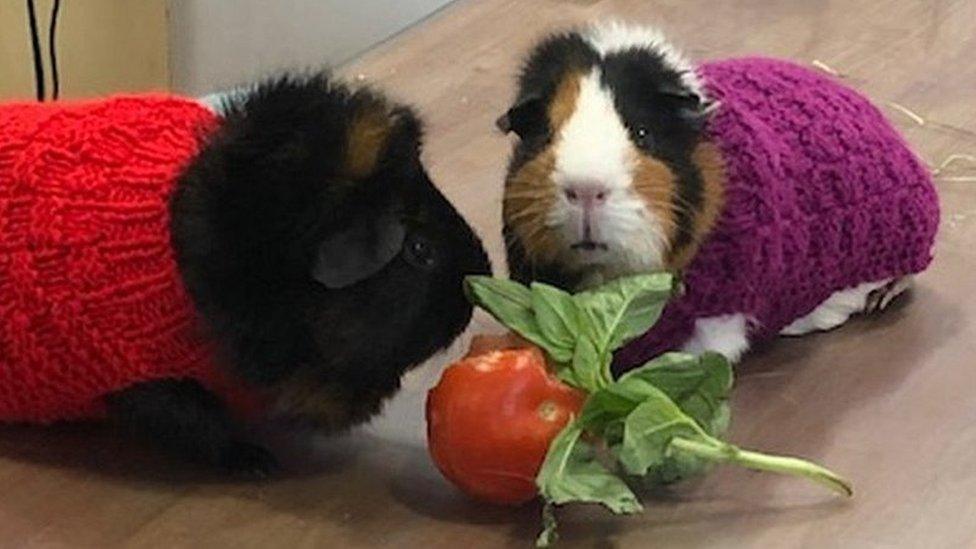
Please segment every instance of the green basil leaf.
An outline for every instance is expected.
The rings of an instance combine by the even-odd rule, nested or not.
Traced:
[[[710,424],[701,425],[706,432],[711,436],[720,438],[724,436],[728,431],[731,421],[731,411],[727,399],[719,404],[711,420]]]
[[[732,371],[728,362],[722,355],[708,353],[698,356],[671,352],[655,359],[641,367],[626,373],[615,383],[593,397],[604,410],[618,414],[627,406],[631,406],[622,435],[614,422],[609,421],[603,431],[599,431],[621,460],[630,459],[637,463],[639,455],[633,444],[634,424],[648,409],[636,410],[646,401],[660,400],[655,395],[662,392],[687,417],[694,420],[695,427],[712,436],[719,436],[727,430],[730,414],[727,398],[732,384]],[[632,467],[642,468],[646,464],[644,482],[652,484],[668,484],[703,473],[712,467],[712,461],[684,452],[667,451],[667,447],[654,446],[661,440],[656,440],[652,446],[653,452],[661,452]],[[631,435],[630,444],[625,446],[621,439],[627,437],[629,425]],[[602,420],[610,416],[599,418],[592,410],[590,415]],[[585,406],[580,419],[585,417],[587,411]],[[689,426],[685,425],[680,431],[686,431]]]
[[[610,446],[620,443],[622,439],[624,420],[629,415],[647,398],[647,394],[657,389],[641,380],[623,386],[618,382],[592,393],[585,403],[578,420],[583,429],[601,438]]]
[[[646,400],[649,393],[659,390],[648,382],[639,378],[633,378],[624,383],[618,381],[591,394],[580,413],[579,422],[583,428],[601,437],[611,446],[618,443],[622,440],[624,419],[638,406]]]
[[[688,453],[671,451],[669,456],[660,465],[650,468],[643,480],[642,484],[648,487],[668,485],[687,479],[705,474],[714,467],[715,463]]]
[[[581,438],[582,428],[575,422],[566,427],[552,442],[536,479],[540,493],[547,502],[558,505],[572,502],[595,503],[602,504],[616,514],[626,514],[639,512],[642,507],[636,496],[624,482],[600,463],[592,446]]]
[[[465,291],[472,302],[491,311],[493,303],[500,301],[522,310],[531,310],[531,292],[527,287],[512,280],[496,278],[490,276],[470,275],[465,278]]]
[[[562,363],[569,362],[572,357],[571,351],[545,336],[537,321],[532,305],[531,291],[526,287],[514,281],[483,276],[470,276],[465,279],[465,288],[469,301],[485,310],[501,323],[531,342],[545,350],[554,361]]]
[[[631,410],[643,402],[647,398],[648,394],[660,389],[650,382],[640,377],[632,377],[625,380],[619,380],[606,388],[606,391],[614,395],[631,403]]]
[[[678,436],[691,439],[701,438],[703,432],[694,419],[688,416],[662,391],[651,388],[643,402],[628,415],[624,423],[623,440],[617,457],[627,474],[644,476],[651,468],[661,467],[668,459],[671,440]]]
[[[643,378],[635,376],[619,380],[593,393],[586,402],[581,412],[579,420],[585,429],[601,432],[607,423],[626,417],[638,406],[647,400],[648,396],[660,391],[656,386]]]
[[[465,291],[470,301],[490,313],[504,325],[517,331],[521,328],[529,332],[539,333],[532,308],[531,292],[524,286],[514,281],[483,276],[470,276],[465,279]]]
[[[621,417],[607,423],[604,427],[602,437],[606,443],[608,448],[615,449],[613,448],[619,449],[622,443],[625,430],[625,417]],[[618,452],[614,450],[613,455],[617,456]]]
[[[579,310],[580,331],[590,335],[600,352],[610,353],[649,330],[657,321],[665,305],[675,291],[675,279],[668,272],[620,278],[606,285],[593,290],[576,294],[574,300]]]
[[[609,364],[612,357],[605,353],[601,353],[595,341],[586,335],[582,335],[577,341],[571,364],[574,376],[580,383],[579,387],[591,393],[600,389],[612,381],[609,377]]]
[[[556,373],[557,378],[563,382],[574,387],[586,390],[585,386],[582,381],[577,378],[574,370],[570,367],[558,367]]]
[[[631,413],[640,402],[619,394],[611,389],[617,385],[614,385],[591,394],[580,413],[578,421],[583,428],[601,435],[610,423],[624,418]]]
[[[691,417],[710,435],[719,436],[726,431],[729,421],[728,397],[733,383],[732,366],[722,354],[708,352],[698,356],[681,353],[668,353],[654,359],[646,364],[623,375],[615,385],[616,391],[628,391],[636,396],[649,384],[664,392],[684,413]]]
[[[663,392],[640,375],[632,375],[628,373],[615,383],[592,394],[581,411],[578,421],[584,429],[601,438],[619,459],[624,447],[623,443],[629,421],[632,438],[635,419],[630,418],[634,411],[647,400],[659,399]],[[667,452],[666,447],[658,449],[664,455],[650,464],[641,482],[651,485],[669,484],[704,472],[711,466],[711,462],[690,454],[678,452]],[[712,428],[716,432],[723,432],[728,423],[728,405],[723,403],[712,421],[722,423],[722,428]],[[669,363],[662,356],[662,363]]]
[[[539,283],[532,283],[530,287],[532,304],[538,324],[542,333],[552,342],[557,344],[571,353],[575,346],[579,331],[578,313],[575,302],[570,294],[555,287]]]
[[[553,362],[559,365],[559,371],[570,369],[566,367],[572,360],[574,355],[574,351],[570,349],[566,349],[547,340],[547,345],[538,344],[543,347],[549,355]],[[574,376],[566,379],[575,379],[575,374]]]

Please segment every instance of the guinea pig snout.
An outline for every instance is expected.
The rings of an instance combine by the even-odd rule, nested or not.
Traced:
[[[607,248],[603,227],[604,210],[611,192],[606,186],[596,183],[570,184],[564,187],[563,193],[569,206],[571,220],[575,230],[573,249],[590,251]]]
[[[580,207],[585,210],[592,210],[600,207],[606,202],[609,192],[605,187],[598,185],[571,185],[564,188],[564,193],[568,201],[572,204]]]

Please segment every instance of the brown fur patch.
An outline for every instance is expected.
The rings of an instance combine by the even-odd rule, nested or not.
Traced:
[[[525,250],[528,257],[534,261],[551,262],[558,250],[552,231],[544,224],[555,203],[556,197],[552,175],[555,165],[555,148],[550,146],[518,169],[507,181],[503,203],[503,218],[505,225],[511,228]]]
[[[548,115],[552,131],[555,133],[566,123],[576,109],[576,105],[580,90],[582,75],[574,70],[566,73],[558,86],[548,107]]]
[[[674,241],[678,231],[677,216],[673,206],[673,198],[677,192],[676,181],[676,176],[666,164],[652,157],[647,156],[634,147],[632,151],[632,161],[634,165],[633,187],[635,191],[658,221],[662,225],[667,241]]]
[[[725,168],[723,159],[719,148],[710,142],[702,142],[696,148],[692,155],[692,163],[700,170],[703,186],[701,206],[694,219],[693,233],[694,237],[691,245],[685,247],[668,260],[668,267],[676,270],[683,268],[692,260],[701,243],[714,227],[724,206],[725,176]]]
[[[362,179],[371,176],[376,168],[381,153],[392,130],[393,124],[388,106],[378,102],[363,106],[354,116],[349,126],[347,135],[343,174],[354,179]]]
[[[568,71],[561,80],[548,106],[547,113],[553,138],[546,148],[512,174],[507,179],[503,207],[503,218],[506,226],[511,227],[526,253],[531,260],[545,263],[554,261],[559,249],[552,230],[545,226],[546,219],[554,206],[556,198],[556,187],[551,178],[555,167],[555,151],[559,141],[558,132],[574,113],[580,90],[582,74],[577,71]]]

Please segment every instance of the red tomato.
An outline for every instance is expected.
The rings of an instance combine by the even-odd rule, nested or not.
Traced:
[[[485,354],[491,351],[500,350],[505,350],[532,347],[532,343],[526,340],[514,332],[509,332],[499,335],[477,335],[472,338],[466,358]]]
[[[463,359],[446,370],[437,386],[430,391],[427,401],[428,445],[435,464],[446,477],[463,491],[476,498],[500,504],[519,504],[537,497],[535,478],[553,439],[579,412],[585,399],[583,393],[562,383],[548,371],[543,353],[534,347],[492,351]]]

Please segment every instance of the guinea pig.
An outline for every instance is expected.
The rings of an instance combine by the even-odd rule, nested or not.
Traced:
[[[541,280],[570,289],[584,288],[626,275],[663,270],[680,274],[684,292],[667,306],[657,326],[617,355],[618,368],[637,365],[667,350],[719,350],[735,362],[756,340],[833,328],[855,313],[882,306],[907,287],[910,277],[929,266],[939,219],[938,199],[928,170],[876,108],[864,97],[825,75],[786,61],[748,57],[692,64],[656,30],[617,23],[606,23],[547,36],[531,50],[520,74],[515,102],[497,122],[499,129],[518,135],[504,185],[503,226],[511,275],[519,281]]]
[[[421,161],[421,124],[413,110],[366,88],[353,89],[323,74],[289,75],[264,81],[229,101],[219,115],[196,101],[170,96],[137,96],[73,103],[0,105],[0,387],[0,421],[42,423],[102,417],[158,444],[165,452],[231,472],[263,476],[277,467],[274,455],[242,435],[244,421],[262,417],[333,432],[367,421],[399,387],[402,373],[451,343],[468,324],[472,310],[463,293],[463,277],[491,271],[479,238],[430,180]]]

